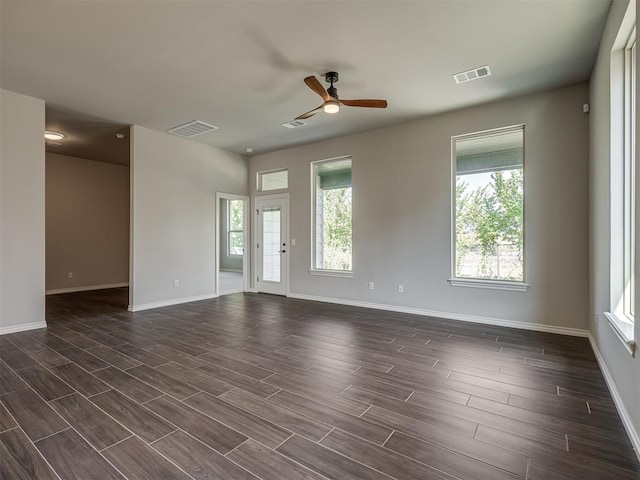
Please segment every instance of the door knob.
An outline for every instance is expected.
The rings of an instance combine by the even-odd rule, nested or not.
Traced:
[[[285,250],[281,250],[280,253],[286,253],[286,251]]]

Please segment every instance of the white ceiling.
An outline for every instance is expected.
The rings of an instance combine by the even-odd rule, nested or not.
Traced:
[[[252,146],[253,155],[307,142],[398,123],[444,111],[588,80],[611,0],[564,0],[322,1],[304,0],[206,1],[86,0],[82,1],[2,0],[0,38],[0,86],[46,100],[53,115],[59,110],[97,117],[111,124],[135,124],[161,131],[197,119],[221,127],[194,140],[241,153]],[[342,108],[337,116],[321,113],[309,119],[306,126],[289,131],[279,125],[321,104],[320,98],[303,84],[303,77],[314,74],[319,77],[329,69],[341,73],[337,87],[342,98],[384,98],[390,103],[387,109]],[[488,78],[457,85],[451,74],[488,64],[493,74]]]

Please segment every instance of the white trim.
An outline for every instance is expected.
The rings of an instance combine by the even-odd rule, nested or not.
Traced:
[[[593,337],[590,332],[588,336],[591,346],[610,392],[623,424],[638,458],[640,461],[640,434],[635,427],[632,419],[616,386],[613,375],[610,373]]]
[[[129,282],[122,282],[118,283],[96,285],[83,286],[54,289],[46,290],[45,295],[51,295],[68,293],[88,291],[117,288],[125,287],[129,287]]]
[[[353,278],[353,271],[346,271],[323,269],[317,269],[313,268],[309,270],[311,275],[347,278]]]
[[[43,321],[44,322],[35,322],[6,327],[0,327],[0,335],[4,335],[14,333],[30,330],[45,328],[47,327],[47,323]]]
[[[129,304],[134,304],[134,290],[136,283],[136,269],[135,262],[136,258],[135,241],[135,228],[137,220],[134,202],[135,198],[135,194],[134,190],[136,178],[134,174],[134,166],[136,163],[135,147],[136,143],[136,133],[137,129],[133,124],[129,128],[130,149],[129,147],[129,238],[129,283],[130,285],[128,299]]]
[[[181,298],[151,303],[138,305],[128,305],[128,311],[135,312],[151,309],[187,303],[211,299],[219,297],[217,293],[213,293],[211,294],[207,294]]]
[[[353,300],[294,293],[290,293],[288,297],[299,299],[330,303],[382,310],[402,313],[406,313],[439,318],[513,328],[580,337],[589,337],[589,331],[584,329],[580,329],[551,325],[523,322],[505,319],[446,312],[435,311],[417,308],[396,305],[380,304]]]
[[[625,348],[631,355],[633,358],[635,355],[636,343],[633,337],[628,334],[627,330],[630,330],[632,336],[633,334],[634,325],[619,318],[619,316],[610,312],[603,312],[608,321],[609,325]]]
[[[529,289],[529,284],[521,282],[496,280],[471,278],[463,278],[459,277],[457,278],[451,278],[447,280],[452,286],[490,289],[512,291],[525,292]]]

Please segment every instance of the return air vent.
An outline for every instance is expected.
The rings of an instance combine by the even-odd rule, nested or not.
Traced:
[[[299,120],[293,120],[282,124],[280,125],[284,127],[290,129],[298,128],[306,125],[307,123],[303,121]]]
[[[170,133],[186,138],[190,138],[213,131],[219,129],[219,127],[208,124],[204,122],[198,120],[194,120],[185,124],[166,130]]]
[[[455,82],[459,84],[485,77],[490,75],[491,73],[488,65],[480,67],[471,70],[459,73],[453,75]]]

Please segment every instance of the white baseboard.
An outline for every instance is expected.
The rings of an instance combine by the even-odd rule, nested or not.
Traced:
[[[637,431],[634,425],[630,415],[617,389],[614,379],[607,366],[602,356],[592,335],[589,333],[588,337],[592,348],[604,377],[621,419],[627,433],[638,458],[640,461],[640,432]]]
[[[25,331],[37,329],[46,328],[47,326],[46,322],[34,322],[30,323],[6,327],[0,327],[0,335],[15,333]]]
[[[311,295],[294,293],[290,293],[288,297],[299,299],[354,306],[403,313],[412,314],[469,322],[543,332],[582,337],[589,337],[589,330],[533,323],[528,323],[505,319],[436,311],[422,309],[395,305],[381,304],[352,300],[329,297],[323,297]]]
[[[128,311],[135,312],[151,309],[175,305],[192,302],[216,298],[219,296],[214,293],[212,294],[208,294],[189,297],[186,297],[157,302],[138,305],[128,305]]]
[[[70,287],[66,288],[54,289],[46,290],[45,294],[48,295],[88,291],[126,287],[130,286],[128,282],[122,282],[120,283],[105,284],[86,286]]]

